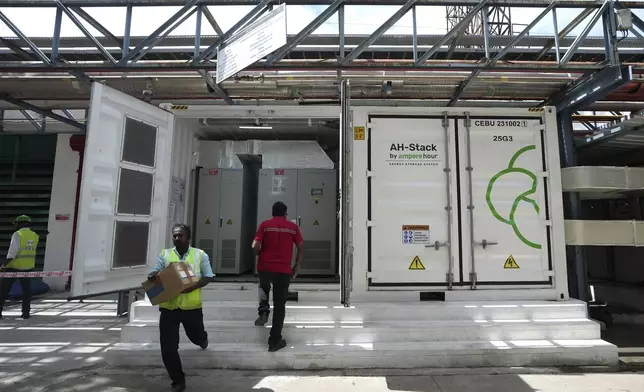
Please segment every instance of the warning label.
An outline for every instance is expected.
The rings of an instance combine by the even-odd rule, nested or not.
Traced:
[[[409,270],[425,270],[425,268],[420,259],[419,256],[415,256],[411,263],[409,267]]]
[[[519,266],[512,255],[510,255],[506,260],[504,264],[504,269],[517,269],[521,268]]]
[[[430,244],[430,225],[402,225],[402,244]]]
[[[227,225],[232,225],[233,224],[232,219],[230,219],[227,221]]]
[[[365,127],[361,126],[358,126],[354,127],[354,140],[365,140]]]
[[[319,226],[319,221],[317,220],[316,219],[313,223],[314,226]]]
[[[210,218],[206,218],[205,223],[206,225],[210,225],[211,223]]]

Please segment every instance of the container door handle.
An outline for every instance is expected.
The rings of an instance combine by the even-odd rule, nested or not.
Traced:
[[[441,247],[448,247],[449,245],[449,243],[447,242],[443,242],[435,241],[435,243],[431,245],[425,245],[425,248],[434,248],[438,251]]]
[[[489,241],[485,239],[484,239],[480,242],[475,242],[475,245],[479,245],[482,246],[483,249],[486,249],[488,246],[497,245],[499,244],[496,242]]]
[[[298,224],[297,222],[298,226],[301,226],[301,218],[302,220],[301,216],[298,216]]]
[[[220,228],[223,227],[223,217],[220,217],[219,223]]]

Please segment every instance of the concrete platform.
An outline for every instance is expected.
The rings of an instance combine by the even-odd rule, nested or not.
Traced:
[[[188,344],[180,347],[184,367],[192,369],[205,369],[214,368],[278,370],[293,369],[348,369],[395,368],[399,369],[428,368],[538,366],[579,366],[598,365],[609,366],[617,363],[617,352],[614,346],[601,340],[563,341],[540,341],[488,342],[418,342],[355,344],[293,344],[277,353],[267,353],[266,345],[254,344],[229,344],[217,343],[205,351]],[[124,366],[161,366],[160,347],[156,344],[122,343],[107,350],[107,361],[115,365]]]
[[[266,345],[270,326],[259,328],[252,325],[257,315],[257,301],[222,301],[204,302],[204,321],[210,337],[211,347],[204,351],[192,346],[182,331],[182,344],[186,365],[195,368],[274,369],[333,369],[459,367],[547,366],[617,366],[617,347],[601,340],[600,324],[588,319],[586,305],[578,301],[554,302],[541,301],[525,302],[516,301],[474,302],[410,302],[360,303],[345,307],[336,303],[304,302],[287,303],[287,315],[283,334],[290,346],[278,353],[268,353]],[[121,343],[107,350],[107,360],[121,366],[142,366],[159,361],[158,330],[159,309],[144,301],[133,303],[130,322],[121,329]]]

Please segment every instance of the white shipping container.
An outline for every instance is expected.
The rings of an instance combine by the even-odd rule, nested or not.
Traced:
[[[342,195],[348,195],[352,218],[341,254],[341,263],[351,262],[352,279],[346,280],[356,296],[375,291],[444,291],[453,298],[546,299],[568,299],[559,160],[555,112],[551,107],[542,110],[478,108],[408,108],[392,107],[350,107],[351,121],[340,121],[342,134],[351,133],[343,162],[350,162],[349,173],[342,185]],[[197,163],[199,119],[223,117],[242,121],[257,118],[307,119],[340,118],[340,106],[193,106],[174,109],[170,104],[154,107],[99,84],[93,85],[72,290],[74,296],[135,288],[146,276],[161,247],[169,243],[169,221],[189,221],[193,189],[190,176]],[[148,212],[119,210],[119,172],[125,169],[145,172],[153,177],[153,209]],[[126,116],[156,127],[155,159],[152,165],[129,162],[124,154],[126,135]],[[146,252],[132,248],[133,254],[146,256],[137,260],[116,254],[115,238],[122,221],[149,224]]]

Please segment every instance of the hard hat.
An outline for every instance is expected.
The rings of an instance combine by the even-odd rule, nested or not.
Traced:
[[[14,223],[31,223],[31,219],[29,216],[25,215],[19,215],[14,221]]]

